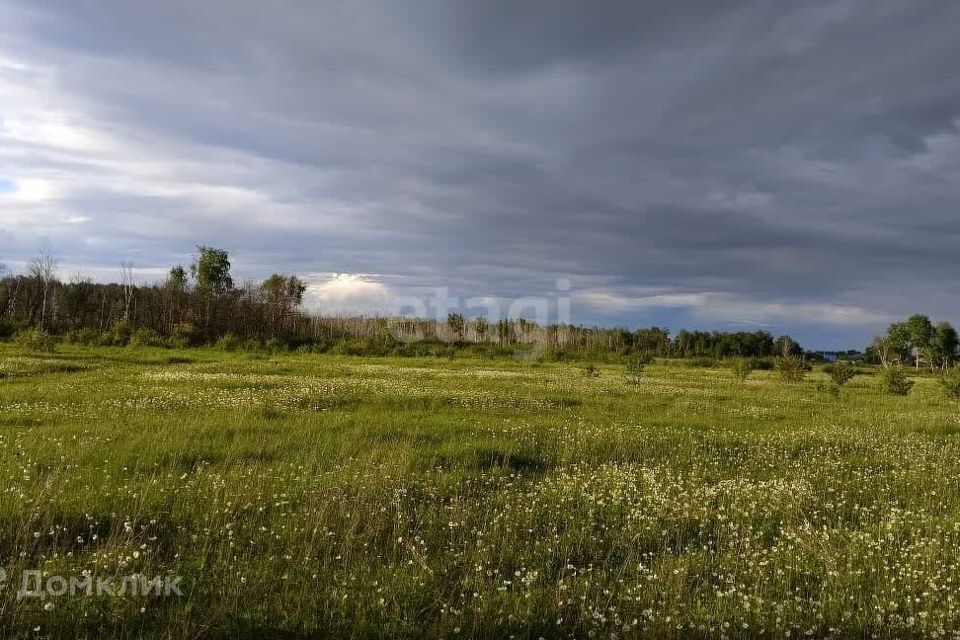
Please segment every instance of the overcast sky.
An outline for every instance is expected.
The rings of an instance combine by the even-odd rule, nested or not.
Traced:
[[[514,0],[341,2],[208,0],[0,0],[0,260],[17,270],[43,247],[56,253],[63,278],[79,270],[98,279],[116,278],[120,261],[133,261],[140,279],[153,280],[203,243],[230,250],[238,277],[259,278],[273,271],[297,272],[311,281],[310,303],[335,311],[386,309],[395,297],[444,285],[460,298],[556,295],[557,278],[569,278],[575,322],[791,332],[812,348],[861,347],[893,318],[919,312],[960,322],[960,3],[948,1],[739,2]]]

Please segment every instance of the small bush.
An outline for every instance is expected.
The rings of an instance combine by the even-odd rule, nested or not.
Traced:
[[[842,362],[829,364],[823,367],[823,371],[829,376],[834,385],[841,387],[850,381],[857,373],[857,368],[848,362]]]
[[[67,343],[88,346],[95,345],[100,342],[100,333],[96,330],[89,327],[72,330],[63,336],[63,341]]]
[[[101,334],[98,338],[98,344],[101,346],[125,346],[129,344],[130,338],[133,332],[131,327],[126,323],[121,321],[116,324],[108,331]]]
[[[651,363],[654,359],[648,354],[644,353],[633,356],[628,359],[626,365],[626,370],[628,382],[635,384],[639,384],[647,365]]]
[[[133,347],[158,347],[165,346],[163,338],[154,330],[146,328],[141,328],[136,330],[132,333],[128,342],[128,346]]]
[[[904,396],[908,395],[915,383],[907,377],[901,369],[887,366],[883,368],[880,375],[881,390],[886,394],[898,396]]]
[[[956,365],[942,374],[939,380],[940,385],[947,397],[954,399],[960,399],[960,365]]]
[[[777,359],[777,368],[781,381],[788,384],[798,383],[803,380],[807,372],[811,371],[811,367],[802,357],[791,355],[787,355]]]
[[[250,338],[242,342],[240,349],[245,352],[261,352],[264,348],[264,344],[260,341],[254,338]]]
[[[550,347],[538,351],[536,358],[539,362],[563,362],[569,360],[570,358],[569,354],[562,350]]]
[[[770,357],[755,357],[750,359],[754,366],[755,370],[760,371],[773,371],[776,367],[775,359]]]
[[[265,342],[264,347],[267,350],[273,353],[285,352],[289,350],[289,346],[287,342],[277,337],[271,337]]]
[[[216,348],[221,350],[230,352],[237,351],[243,343],[238,337],[231,333],[227,333],[218,339],[215,345]]]
[[[296,352],[302,354],[314,354],[325,353],[329,351],[335,343],[330,340],[318,339],[313,342],[304,344],[300,346],[296,349]]]
[[[173,346],[177,348],[186,348],[197,343],[197,337],[195,328],[193,324],[189,322],[180,322],[174,328],[170,340]]]
[[[736,379],[741,382],[745,382],[749,376],[756,368],[754,360],[750,358],[738,358],[733,361],[731,367]]]
[[[43,329],[39,328],[30,328],[18,332],[15,337],[15,342],[20,349],[27,352],[31,352],[50,353],[55,351],[57,342],[56,338]]]

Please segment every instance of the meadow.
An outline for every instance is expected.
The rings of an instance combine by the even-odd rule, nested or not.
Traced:
[[[61,346],[53,354],[26,354],[0,343],[0,556],[6,579],[0,597],[0,632],[6,637],[334,637],[629,638],[959,637],[960,625],[960,411],[927,376],[905,398],[881,394],[873,374],[856,376],[837,396],[824,390],[825,374],[815,371],[797,384],[782,384],[773,372],[756,372],[740,383],[727,368],[693,368],[676,361],[657,361],[633,384],[621,365],[602,364],[589,376],[581,364],[473,358],[386,358],[159,349]],[[19,595],[23,570],[68,577],[181,576],[182,596]]]

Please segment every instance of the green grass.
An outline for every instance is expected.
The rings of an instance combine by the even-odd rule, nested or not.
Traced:
[[[216,351],[61,347],[56,354],[26,355],[0,344],[0,545],[7,582],[0,596],[0,627],[4,636],[49,637],[662,637],[931,637],[960,631],[960,412],[930,377],[920,377],[910,397],[881,396],[873,376],[858,376],[836,397],[821,390],[827,378],[818,371],[794,386],[778,383],[775,372],[757,372],[740,384],[729,370],[650,364],[637,384],[629,383],[623,366],[601,365],[593,378],[580,365],[471,359],[373,359],[312,355],[257,356]],[[183,575],[181,598],[84,597],[15,598],[21,570],[68,576]]]

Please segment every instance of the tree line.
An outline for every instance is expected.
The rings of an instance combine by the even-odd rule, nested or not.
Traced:
[[[927,315],[916,314],[904,321],[892,323],[884,335],[876,337],[866,351],[867,359],[884,367],[910,365],[917,369],[928,368],[932,372],[938,370],[945,371],[956,363],[960,354],[960,339],[956,330],[949,322],[943,321],[934,324]]]
[[[200,246],[190,266],[174,265],[163,282],[145,285],[134,283],[132,265],[121,265],[119,282],[102,284],[77,275],[65,281],[58,278],[55,258],[46,252],[30,264],[25,274],[0,277],[0,337],[9,337],[22,329],[35,328],[74,342],[120,345],[130,343],[194,346],[219,342],[269,344],[286,348],[330,346],[352,340],[359,351],[376,344],[378,349],[400,347],[416,352],[415,343],[434,343],[504,347],[519,345],[585,354],[620,356],[639,353],[660,357],[723,359],[731,357],[757,358],[803,354],[802,348],[789,336],[776,337],[765,331],[737,332],[680,331],[673,337],[667,328],[653,327],[635,330],[567,325],[539,325],[519,317],[495,322],[454,313],[442,321],[418,318],[332,317],[307,313],[302,307],[306,284],[295,275],[277,273],[259,282],[235,283],[229,253],[216,247]]]
[[[26,275],[8,275],[0,280],[0,338],[31,327],[80,342],[127,343],[136,333],[142,341],[158,343],[166,339],[185,346],[212,343],[226,335],[258,340],[283,339],[296,335],[307,320],[299,310],[306,286],[295,276],[276,273],[263,281],[236,286],[230,274],[231,266],[227,252],[209,247],[198,247],[196,259],[189,267],[174,266],[164,282],[151,285],[138,285],[133,282],[132,265],[122,264],[120,282],[103,284],[77,275],[64,282],[56,276],[56,262],[50,254],[43,254],[29,265]]]

